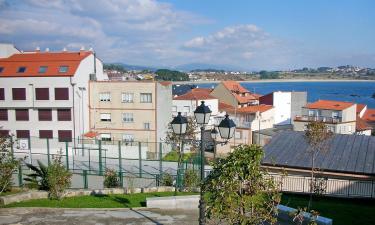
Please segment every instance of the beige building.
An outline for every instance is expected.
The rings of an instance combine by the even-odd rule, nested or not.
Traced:
[[[354,134],[356,131],[356,103],[325,100],[320,100],[313,103],[308,104],[302,108],[302,115],[299,115],[294,118],[294,131],[301,131],[305,130],[306,126],[309,122],[315,121],[319,121],[324,122],[327,126],[332,132],[340,134]]]
[[[172,106],[172,86],[170,82],[134,81],[113,81],[101,82],[90,82],[90,119],[91,137],[93,132],[97,138],[106,141],[119,140],[131,142],[133,141],[146,142],[157,142],[165,139],[168,124],[172,118],[171,110]]]

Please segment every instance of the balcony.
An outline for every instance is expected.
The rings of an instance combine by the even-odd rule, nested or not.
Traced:
[[[334,124],[343,122],[341,117],[334,117],[316,116],[309,116],[303,115],[301,116],[296,116],[294,120],[294,121],[305,122],[314,122],[312,121],[319,122],[329,123]]]

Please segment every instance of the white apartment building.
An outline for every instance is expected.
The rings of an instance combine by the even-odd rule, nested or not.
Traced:
[[[75,52],[66,51],[56,52],[42,52],[38,50],[30,52],[20,52],[13,45],[7,44],[0,44],[0,136],[12,134],[19,139],[27,139],[31,137],[48,138],[57,138],[61,141],[71,141],[73,137],[79,137],[89,130],[89,109],[88,105],[89,95],[88,90],[89,80],[102,80],[107,79],[103,73],[103,66],[101,61],[96,57],[94,52],[82,50]]]

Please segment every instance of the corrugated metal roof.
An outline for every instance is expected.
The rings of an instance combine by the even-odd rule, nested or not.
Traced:
[[[318,153],[316,160],[316,167],[326,171],[346,173],[356,174],[375,175],[375,137],[371,136],[357,135],[351,135],[335,134],[327,144],[327,151]],[[265,155],[262,164],[267,165],[278,166],[305,169],[311,169],[311,154],[308,152],[309,146],[304,136],[304,132],[290,131],[284,131],[278,133],[272,137],[271,141],[264,147]]]

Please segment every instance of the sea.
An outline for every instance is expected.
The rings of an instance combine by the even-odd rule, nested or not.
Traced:
[[[274,91],[306,91],[308,94],[308,102],[312,102],[316,101],[320,99],[329,100],[333,100],[351,102],[366,104],[370,108],[375,108],[375,98],[371,97],[375,94],[375,81],[362,82],[350,81],[332,81],[326,82],[322,81],[316,82],[304,82],[240,82],[243,86],[252,92],[258,93],[264,95]],[[203,84],[199,84],[198,87],[207,87],[205,88],[215,87],[218,83],[205,83]]]

